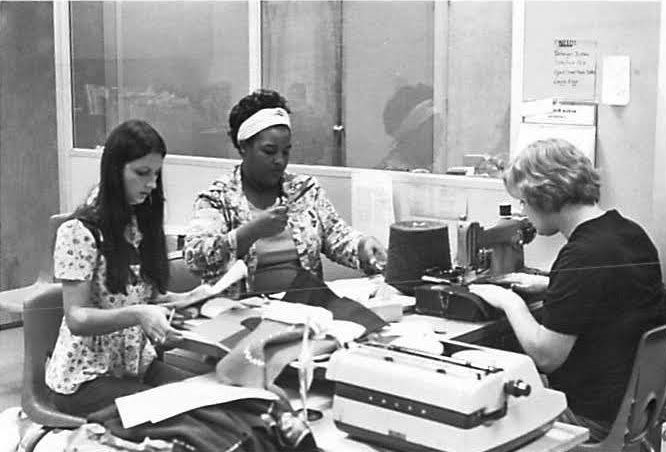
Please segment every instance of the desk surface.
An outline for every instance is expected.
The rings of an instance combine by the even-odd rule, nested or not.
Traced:
[[[349,437],[335,426],[332,418],[331,403],[332,398],[330,394],[313,394],[308,399],[308,407],[322,411],[325,417],[310,424],[321,450],[325,452],[384,452],[388,449],[358,441]],[[406,314],[401,322],[426,322],[441,339],[476,343],[487,341],[489,337],[507,332],[510,328],[505,318],[490,322],[467,322],[415,314]],[[567,424],[556,422],[548,432],[534,441],[518,449],[519,452],[557,452],[570,450],[588,438],[588,431],[584,428]],[[232,314],[228,313],[218,318],[205,321],[197,327],[196,331],[204,336],[210,342],[223,341],[239,329],[241,319],[251,315],[257,315],[257,311],[253,313],[236,312]],[[165,355],[165,360],[170,357],[174,365],[184,366],[197,364],[193,362],[183,362],[197,358],[178,356],[177,350]],[[301,405],[300,401],[294,396],[293,406],[298,409]],[[204,344],[204,349],[195,347],[191,349],[202,353],[208,346]],[[193,366],[189,370],[198,371]],[[200,371],[207,371],[203,366]]]

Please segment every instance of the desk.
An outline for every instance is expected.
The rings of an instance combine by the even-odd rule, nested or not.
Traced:
[[[332,385],[329,384],[328,390],[312,390],[308,398],[308,408],[319,410],[324,414],[323,419],[310,423],[317,442],[323,452],[391,452],[383,447],[362,442],[352,438],[335,426],[332,416]],[[473,343],[491,343],[496,341],[497,337],[510,333],[511,329],[506,319],[488,322],[465,322],[415,314],[408,314],[403,318],[402,322],[427,322],[441,339],[454,340]],[[588,439],[588,432],[585,428],[557,422],[544,435],[516,450],[520,452],[552,452],[567,451]],[[217,318],[204,321],[196,329],[199,334],[204,334],[211,342],[220,341],[226,342],[226,346],[232,346],[234,333],[239,330],[240,321],[248,317],[260,315],[258,311],[249,310],[245,311],[229,312]],[[221,349],[205,344],[193,344],[195,352],[178,350],[165,354],[165,361],[198,372],[204,372],[212,370],[215,360],[220,358],[224,353]],[[286,375],[284,379],[287,383],[277,382],[279,386],[286,387],[295,408],[301,408],[301,403],[294,388],[289,388],[295,379]],[[207,361],[201,361],[200,352],[206,353],[214,356]],[[331,382],[319,382],[324,385]]]
[[[246,318],[254,316],[260,316],[260,310],[249,310],[227,311],[217,318],[202,320],[192,330],[207,341],[202,342],[188,341],[182,349],[174,349],[164,353],[164,361],[174,366],[183,368],[196,373],[205,373],[213,370],[215,362],[226,354],[225,349],[234,345],[237,339],[234,335],[244,329],[239,323]],[[515,351],[521,351],[510,326],[506,318],[484,322],[467,322],[411,313],[406,313],[401,322],[424,322],[430,325],[442,340],[453,340],[491,347]],[[533,304],[531,310],[536,318],[540,318],[541,304]]]

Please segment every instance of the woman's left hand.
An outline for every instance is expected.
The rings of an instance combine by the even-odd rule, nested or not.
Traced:
[[[361,269],[368,275],[380,273],[384,270],[386,264],[387,258],[386,250],[375,237],[370,236],[366,236],[359,241],[358,248],[358,256]]]

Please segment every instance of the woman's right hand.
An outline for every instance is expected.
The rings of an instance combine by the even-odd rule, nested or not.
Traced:
[[[168,338],[171,340],[176,339],[181,336],[180,332],[172,327],[167,318],[169,314],[170,310],[163,306],[147,304],[136,305],[139,323],[147,337],[155,344],[164,344]]]
[[[253,220],[249,223],[256,238],[262,238],[274,236],[284,230],[287,224],[287,206],[283,206],[281,205],[264,210],[258,213]]]

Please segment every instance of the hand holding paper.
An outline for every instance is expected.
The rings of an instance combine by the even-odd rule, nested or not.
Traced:
[[[247,266],[243,260],[237,260],[228,270],[224,276],[217,281],[214,285],[210,286],[209,297],[211,297],[219,295],[235,283],[248,276]]]
[[[243,260],[237,260],[229,269],[225,275],[220,278],[214,285],[206,284],[201,285],[188,292],[176,294],[170,293],[169,301],[160,304],[163,306],[176,309],[182,309],[193,304],[200,302],[219,295],[233,284],[247,276],[247,266]]]

